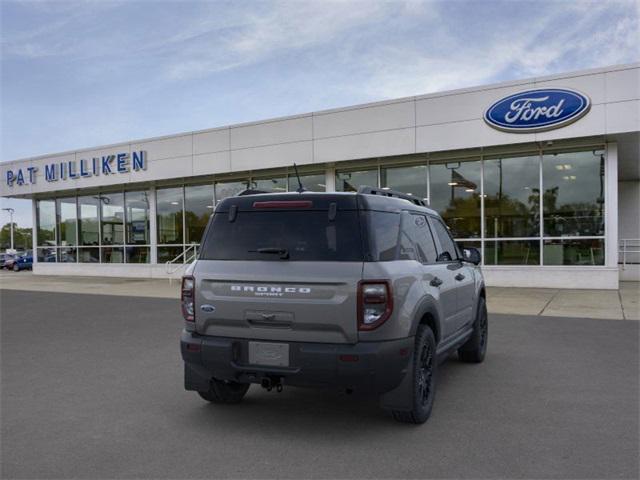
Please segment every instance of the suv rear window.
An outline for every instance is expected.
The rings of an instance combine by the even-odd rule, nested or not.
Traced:
[[[363,261],[362,245],[357,211],[339,211],[331,222],[327,211],[317,210],[281,211],[238,212],[237,216],[233,222],[229,221],[229,214],[222,212],[215,214],[203,244],[200,258],[204,260],[262,260],[283,261],[283,255],[277,250],[286,251],[288,258],[284,261]]]

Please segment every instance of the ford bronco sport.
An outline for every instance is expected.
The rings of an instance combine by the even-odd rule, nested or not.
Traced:
[[[459,249],[441,218],[418,199],[396,192],[363,187],[356,193],[249,193],[225,199],[217,206],[206,228],[198,260],[189,267],[182,281],[181,303],[185,324],[180,343],[185,369],[185,388],[214,403],[239,403],[252,383],[281,390],[283,385],[326,387],[363,391],[380,396],[381,406],[401,422],[424,423],[430,415],[434,399],[437,364],[455,351],[463,362],[483,362],[487,346],[488,325],[483,277],[479,268],[480,254],[476,249]]]

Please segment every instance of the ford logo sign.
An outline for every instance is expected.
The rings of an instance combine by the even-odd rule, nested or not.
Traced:
[[[563,89],[535,89],[521,92],[504,98],[496,102],[487,109],[484,115],[484,120],[492,127],[503,131],[529,133],[559,128],[575,121],[582,117],[589,111],[591,103],[589,97],[575,90]]]

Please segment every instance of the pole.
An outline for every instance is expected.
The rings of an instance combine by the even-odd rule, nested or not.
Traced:
[[[3,208],[2,210],[8,211],[10,215],[10,248],[13,252],[14,248],[14,234],[13,219],[13,215],[15,211],[14,209],[9,207],[10,208]]]

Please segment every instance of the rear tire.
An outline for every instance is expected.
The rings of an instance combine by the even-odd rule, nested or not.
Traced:
[[[208,391],[199,391],[198,393],[200,397],[212,403],[221,404],[235,404],[240,403],[251,385],[229,381],[228,382],[211,378],[210,387]]]
[[[393,419],[405,423],[421,424],[427,421],[431,413],[435,396],[436,372],[437,363],[436,354],[436,344],[435,337],[431,329],[426,325],[421,325],[418,329],[416,336],[413,363],[413,409],[409,411],[402,411],[392,410]]]
[[[472,335],[464,345],[458,349],[458,355],[460,360],[467,363],[481,363],[484,359],[486,354],[488,339],[488,316],[485,298],[480,297],[477,314]]]
[[[14,264],[13,267],[13,271],[16,272],[20,271],[20,269],[18,265],[16,264]]]

